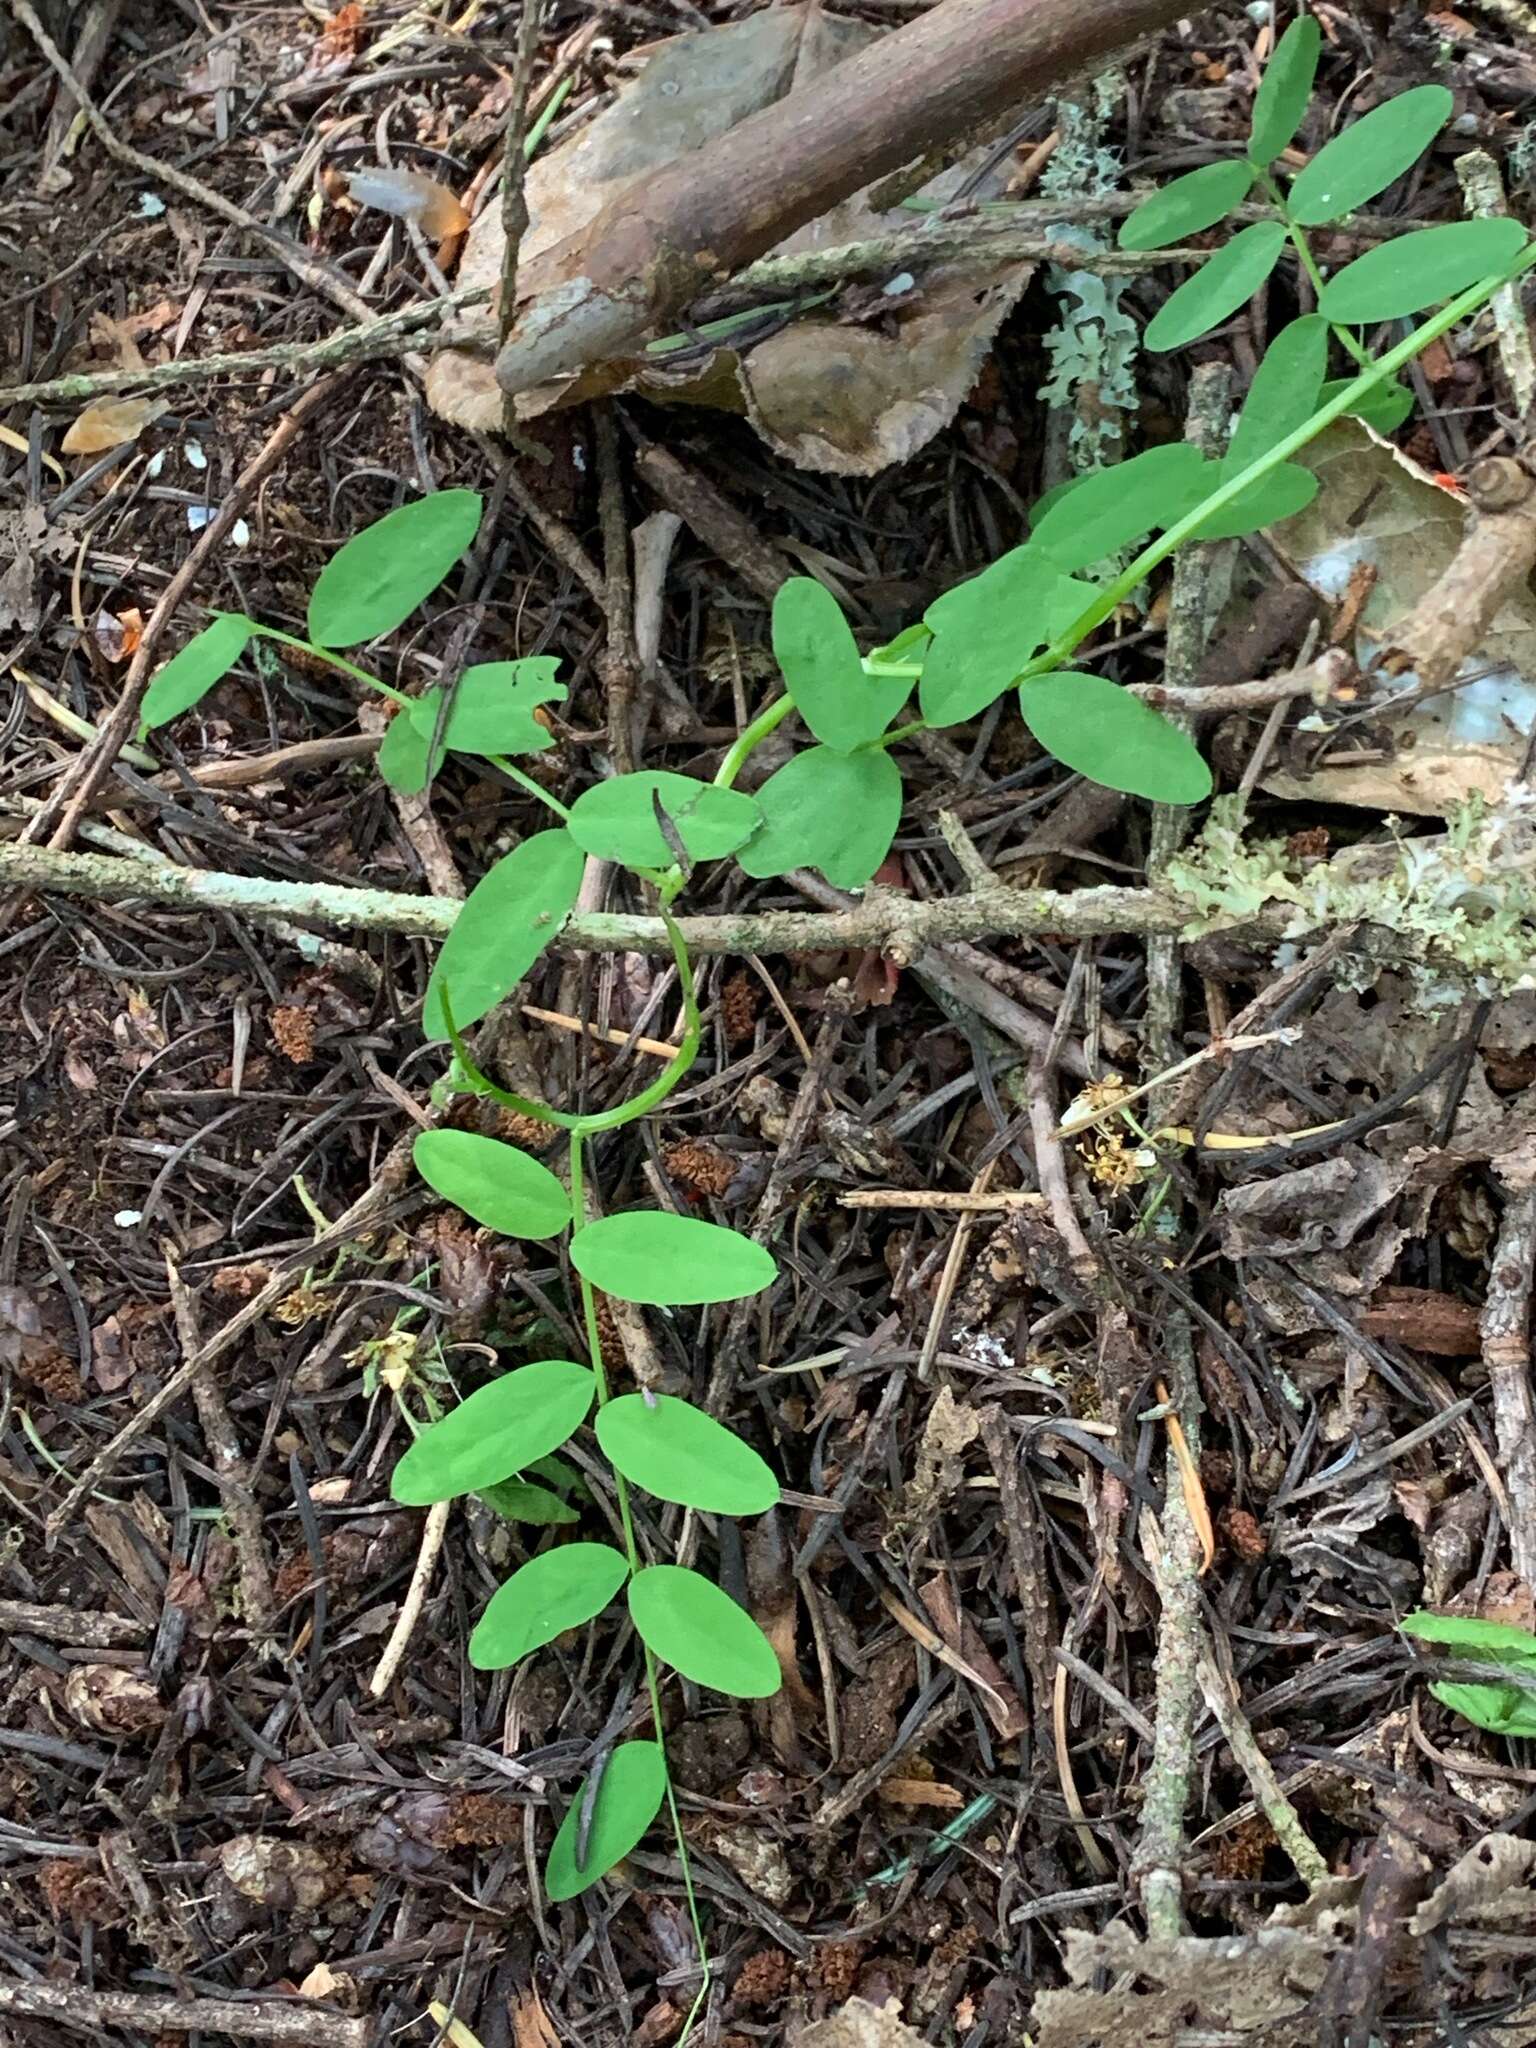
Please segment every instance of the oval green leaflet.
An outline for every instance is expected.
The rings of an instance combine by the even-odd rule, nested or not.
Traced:
[[[1228,447],[1227,461],[1233,474],[1255,462],[1316,412],[1326,370],[1329,334],[1328,321],[1316,314],[1295,319],[1274,336],[1255,372]]]
[[[557,657],[533,656],[517,660],[476,664],[465,669],[453,690],[450,711],[438,744],[445,748],[478,756],[527,754],[544,751],[554,744],[554,737],[534,714],[539,707],[567,699],[567,686],[554,680],[559,664]],[[412,703],[408,715],[413,726],[429,742],[434,734],[443,690],[433,688]]]
[[[835,886],[852,889],[864,888],[886,857],[900,821],[902,790],[900,771],[883,748],[845,756],[819,745],[797,753],[762,784],[756,795],[765,823],[736,856],[740,867],[753,878],[772,878],[804,865],[816,868]]]
[[[241,614],[218,614],[156,673],[144,695],[140,710],[140,734],[156,729],[195,705],[237,663],[257,628],[255,622]]]
[[[526,1153],[501,1141],[455,1129],[420,1132],[413,1142],[413,1163],[428,1185],[479,1223],[508,1237],[543,1238],[554,1236],[572,1221],[569,1191],[549,1169]]]
[[[1069,578],[1056,561],[1038,547],[1028,545],[1010,551],[980,574],[943,595],[927,611],[924,622],[935,636],[926,656],[920,686],[920,708],[928,724],[940,727],[970,719],[986,708],[1016,680],[1031,657],[1079,618],[1097,594],[1095,586]]]
[[[712,1581],[682,1566],[660,1565],[644,1568],[629,1581],[628,1604],[638,1634],[654,1655],[696,1683],[738,1698],[764,1698],[778,1692],[782,1676],[774,1649],[751,1616]]]
[[[480,1670],[503,1670],[573,1627],[578,1627],[602,1613],[629,1575],[625,1556],[611,1545],[593,1542],[575,1542],[546,1550],[520,1567],[495,1593],[471,1636],[468,1653],[471,1666]]]
[[[772,607],[773,652],[799,713],[816,740],[840,753],[848,753],[882,734],[910,695],[910,678],[876,678],[865,673],[855,639],[834,596],[816,579],[801,577],[788,580],[777,592]]]
[[[1299,16],[1278,40],[1266,67],[1254,102],[1248,155],[1252,165],[1262,170],[1290,144],[1304,115],[1313,86],[1322,40],[1318,22],[1311,16]]]
[[[1291,186],[1287,204],[1293,219],[1306,227],[1337,221],[1382,192],[1412,166],[1450,117],[1454,105],[1452,93],[1441,85],[1427,84],[1390,99],[1329,141],[1297,176]]]
[[[583,852],[566,830],[555,829],[535,834],[493,865],[462,906],[433,966],[424,1003],[422,1029],[429,1039],[442,1042],[449,1036],[441,998],[442,988],[448,987],[455,1028],[463,1030],[494,1008],[517,984],[561,929],[579,894],[585,864]]]
[[[571,1259],[578,1272],[596,1287],[623,1300],[651,1306],[702,1305],[754,1295],[773,1283],[778,1268],[768,1252],[740,1233],[705,1221],[656,1210],[635,1210],[603,1218],[577,1229],[570,1242]]]
[[[433,756],[433,728],[429,725],[425,732],[417,725],[414,706],[410,712],[402,708],[387,726],[376,758],[379,774],[389,787],[404,795],[417,795],[427,788],[441,765],[443,750],[440,742]],[[435,710],[439,693],[433,690],[428,696]]]
[[[1202,521],[1190,537],[1194,539],[1211,540],[1237,537],[1257,532],[1306,508],[1318,494],[1319,478],[1301,464],[1280,463],[1242,491],[1237,497]],[[1217,482],[1225,482],[1239,475],[1243,466],[1229,455],[1217,468]]]
[[[1022,716],[1037,740],[1054,758],[1101,785],[1159,802],[1182,805],[1200,802],[1212,792],[1211,772],[1192,742],[1177,728],[1124,689],[1105,678],[1077,671],[1045,675],[1025,682],[1019,691]]]
[[[714,860],[737,850],[762,821],[757,803],[741,792],[672,772],[645,770],[595,783],[579,796],[571,811],[568,828],[577,845],[590,855],[634,867],[656,868],[671,865],[675,855],[655,814],[658,800],[692,860]]]
[[[506,1479],[564,1444],[585,1418],[597,1390],[591,1370],[572,1361],[548,1360],[521,1367],[479,1389],[415,1439],[395,1466],[391,1481],[392,1498],[404,1506],[428,1506]]]
[[[1198,270],[1174,291],[1145,330],[1144,346],[1157,353],[1188,345],[1223,324],[1258,291],[1272,270],[1286,242],[1286,229],[1278,222],[1260,222],[1243,229],[1215,251]]]
[[[1206,165],[1179,177],[1154,192],[1130,214],[1119,229],[1118,244],[1122,249],[1154,251],[1213,226],[1246,198],[1256,176],[1253,165],[1243,160]]]
[[[356,534],[329,559],[312,590],[308,610],[309,637],[316,646],[337,648],[359,645],[392,631],[437,587],[474,540],[484,508],[479,492],[457,489],[436,492],[401,506]]]
[[[1210,491],[1210,470],[1197,448],[1180,440],[1150,449],[1124,462],[1091,472],[1064,489],[1057,487],[1035,511],[1029,547],[1036,556],[1048,556],[1062,572],[1088,567],[1182,518]],[[945,595],[927,616],[936,633],[944,632],[952,616],[949,607],[969,586]]]
[[[1319,296],[1319,312],[1328,319],[1342,324],[1362,324],[1408,316],[1446,300],[1482,278],[1500,274],[1518,259],[1528,242],[1525,229],[1514,219],[1495,218],[1460,222],[1414,231],[1375,246],[1329,279]]]
[[[1392,433],[1407,420],[1414,410],[1415,394],[1395,378],[1388,378],[1368,390],[1350,409],[1346,416],[1355,418],[1384,435]],[[1350,378],[1326,380],[1319,394],[1319,406],[1328,404],[1356,380]]]
[[[619,1744],[603,1762],[589,1813],[589,1784],[583,1784],[569,1807],[547,1858],[544,1883],[547,1896],[555,1903],[573,1899],[603,1877],[636,1847],[661,1807],[666,1793],[667,1769],[664,1754],[655,1741],[637,1740]],[[586,1823],[585,1860],[578,1862]]]
[[[498,1515],[507,1521],[538,1526],[563,1526],[579,1523],[580,1513],[549,1488],[519,1479],[510,1479],[492,1483],[477,1489],[478,1495]]]
[[[658,1498],[707,1512],[743,1516],[761,1513],[777,1504],[780,1494],[777,1478],[764,1460],[728,1428],[687,1401],[665,1395],[626,1394],[611,1400],[598,1413],[595,1428],[600,1446],[611,1464],[627,1479]]]

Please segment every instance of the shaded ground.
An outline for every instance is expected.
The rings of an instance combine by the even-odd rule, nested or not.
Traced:
[[[1506,1921],[1451,1916],[1410,1940],[1408,1914],[1459,1857],[1495,1831],[1527,1840],[1535,1779],[1527,1746],[1479,1734],[1430,1698],[1395,1620],[1419,1604],[1533,1622],[1503,1531],[1509,1495],[1479,1320],[1502,1242],[1519,1370],[1535,1059],[1529,999],[1430,1007],[1405,975],[1338,988],[1325,964],[1294,973],[1250,1023],[1296,1034],[1196,1070],[1168,1120],[1276,1141],[1230,1162],[1174,1142],[1149,1167],[1130,1132],[1052,1148],[1051,1124],[1088,1078],[1162,1064],[1141,942],[958,944],[913,966],[850,955],[705,963],[706,1054],[655,1124],[598,1145],[601,1192],[766,1226],[786,1277],[751,1315],[689,1313],[605,1331],[613,1368],[715,1400],[772,1458],[797,1498],[756,1526],[702,1531],[703,1554],[780,1642],[796,1676],[768,1707],[673,1693],[676,1760],[718,1974],[710,2037],[781,2042],[858,1991],[936,2041],[1025,2042],[1031,1994],[1064,1981],[1063,1942],[1133,1910],[1152,1743],[1168,1396],[1205,1414],[1181,1487],[1211,1522],[1195,1611],[1215,1668],[1329,1874],[1384,1903],[1314,1994],[1304,2038],[1410,2041],[1526,2041],[1532,1910],[1512,1865]],[[495,1678],[470,1673],[460,1649],[486,1596],[536,1533],[457,1513],[410,1650],[379,1697],[369,1685],[416,1561],[421,1519],[388,1504],[403,1383],[457,1384],[572,1342],[564,1275],[534,1247],[482,1243],[406,1181],[353,1244],[306,1250],[398,1157],[443,1065],[416,1028],[427,947],[359,932],[326,949],[241,919],[51,899],[18,906],[0,946],[0,1365],[4,1365],[0,1955],[7,1980],[164,1996],[294,1993],[424,2042],[440,1999],[489,2047],[672,2040],[692,1986],[678,1866],[656,1834],[618,1884],[550,1909],[534,1872],[630,1674],[630,1645],[605,1624]],[[197,583],[194,600],[293,626],[327,551],[414,486],[475,485],[494,505],[479,555],[392,650],[394,682],[426,682],[468,629],[475,656],[555,652],[572,689],[536,772],[568,795],[608,767],[605,686],[630,625],[601,533],[601,490],[621,536],[658,505],[633,460],[652,438],[722,490],[781,559],[831,576],[870,642],[1011,543],[1071,424],[1036,400],[1058,304],[1038,279],[956,424],[905,467],[863,483],[795,472],[725,417],[624,402],[606,457],[589,410],[546,420],[516,475],[561,529],[554,546],[519,509],[500,447],[439,425],[406,363],[348,369]],[[496,150],[514,23],[500,7],[394,16],[395,47],[370,56],[376,24],[325,74],[308,12],[125,7],[94,87],[120,135],[270,219],[285,188],[284,227],[382,309],[410,302],[422,273],[400,228],[324,204],[314,162],[372,153],[375,127],[460,191]],[[14,833],[115,699],[131,629],[304,383],[178,389],[130,457],[59,458],[69,408],[7,414],[0,497],[11,540],[4,814]],[[451,766],[429,808],[397,807],[357,746],[283,753],[360,730],[339,678],[269,661],[241,673],[109,787],[91,826],[227,872],[458,894],[535,815],[509,783]],[[0,252],[8,276],[7,377],[324,336],[339,319],[279,258],[83,144],[43,190],[54,77],[13,25],[0,80]],[[1065,887],[1144,871],[1146,808],[1093,797],[999,716],[915,755],[890,884],[926,898],[960,884],[936,816],[947,805],[1005,878]],[[1491,20],[1329,11],[1321,135],[1336,103],[1445,75],[1461,92],[1463,129],[1391,202],[1406,219],[1450,216],[1458,142],[1516,143],[1536,76]],[[769,680],[762,592],[685,525],[670,564],[648,761],[706,775]],[[1196,1935],[1245,1934],[1305,1892],[1220,1722],[1200,1707],[1190,1757],[1184,1904]],[[1202,162],[1247,119],[1254,25],[1239,10],[1202,17],[1131,63],[1130,124],[1105,131],[1142,176]],[[280,1273],[282,1298],[213,1368],[257,1515],[239,1540],[221,1506],[218,1408],[182,1401],[144,1434],[50,1550],[45,1515],[184,1353]],[[1486,338],[1426,363],[1407,449],[1446,473],[1516,442]],[[677,1002],[656,961],[546,957],[522,999],[564,1019],[670,1039]],[[650,1062],[524,1012],[498,1027],[492,1067],[584,1108],[629,1091]],[[1175,1054],[1198,1050],[1276,982],[1272,952],[1215,940],[1189,949]],[[705,18],[680,4],[608,9],[561,121],[579,121],[643,42]],[[1178,430],[1189,364],[1144,361],[1132,442]],[[1280,289],[1197,354],[1246,373],[1287,308]],[[806,893],[715,869],[689,907],[804,905]],[[1352,839],[1379,817],[1260,801],[1267,829]],[[1069,1202],[963,1214],[925,1197],[1037,1190],[1059,1160]],[[1159,613],[1100,652],[1106,674],[1159,674]],[[278,1602],[272,1650],[247,1619],[252,1544]],[[1263,721],[1226,728],[1216,754],[1235,783]],[[1246,675],[1293,653],[1301,628],[1285,609]],[[59,2039],[56,2021],[0,2020],[19,2043]],[[1285,561],[1259,543],[1254,572],[1283,585]],[[587,18],[558,10],[546,60]],[[239,787],[228,764],[284,754]],[[178,1329],[166,1253],[188,1291]]]

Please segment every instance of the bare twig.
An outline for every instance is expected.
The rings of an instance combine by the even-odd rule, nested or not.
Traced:
[[[147,1632],[145,1623],[107,1612],[7,1599],[0,1601],[0,1629],[6,1636],[23,1635],[76,1646],[100,1649],[143,1642]]]
[[[875,1189],[848,1192],[839,1196],[839,1206],[852,1208],[901,1209],[971,1213],[996,1213],[1022,1209],[1039,1209],[1046,1206],[1046,1197],[1034,1191],[1007,1190],[949,1191],[921,1189]]]
[[[1536,358],[1518,283],[1502,286],[1492,297],[1490,308],[1494,320],[1500,361],[1517,411],[1524,419],[1536,398]],[[1509,210],[1498,164],[1485,150],[1472,149],[1457,156],[1454,166],[1468,210],[1478,219],[1506,218]]]
[[[1533,1402],[1530,1327],[1536,1245],[1536,1185],[1509,1190],[1491,1263],[1481,1322],[1484,1363],[1488,1368],[1498,1460],[1509,1492],[1508,1534],[1513,1567],[1526,1584],[1536,1589],[1536,1406]]]
[[[128,2028],[154,2038],[167,2033],[217,2035],[287,2044],[289,2048],[368,2048],[372,2027],[367,2019],[348,2017],[310,2001],[249,2000],[152,1996],[90,1989],[77,1983],[21,1982],[0,1980],[0,2018],[49,2020],[74,2029]]]
[[[377,1699],[388,1691],[415,1631],[443,1542],[452,1505],[451,1500],[433,1504],[426,1515],[417,1561],[396,1621],[370,1681],[370,1694]]]
[[[1279,1843],[1310,1890],[1322,1884],[1329,1875],[1327,1862],[1308,1836],[1296,1810],[1283,1789],[1268,1757],[1262,1751],[1244,1714],[1235,1682],[1219,1668],[1208,1649],[1199,1654],[1196,1669],[1199,1686]]]

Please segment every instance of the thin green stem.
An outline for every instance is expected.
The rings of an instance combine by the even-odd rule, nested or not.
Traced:
[[[417,700],[346,659],[332,650],[268,625],[256,624],[256,635],[290,646],[343,672],[403,706],[409,706]]]
[[[716,786],[728,788],[733,785],[751,752],[770,735],[796,707],[792,698],[786,693],[772,703],[742,730],[727,752],[714,778]]]
[[[532,777],[503,755],[487,755],[487,759],[529,794],[538,799],[564,822],[568,821],[571,815],[570,808],[544,788]]]
[[[1324,290],[1324,280],[1302,226],[1291,217],[1285,195],[1268,170],[1261,172],[1261,181],[1278,211],[1303,269],[1320,301]],[[1373,361],[1364,347],[1349,329],[1330,321],[1331,330],[1344,348],[1364,367]]]
[[[665,1797],[680,1865],[690,1920],[698,1954],[701,1984],[682,2031],[681,2040],[685,2043],[710,1986],[710,1970],[700,1910],[692,1878],[691,1860],[675,1795],[667,1749],[658,1670],[651,1648],[641,1641],[655,1737],[663,1762]],[[594,1290],[584,1273],[577,1275],[589,1359],[596,1383],[599,1412],[611,1398],[598,1321]],[[625,1552],[632,1579],[642,1569],[625,1476],[610,1465],[619,1512]],[[585,1133],[572,1128],[569,1138],[569,1173],[572,1208],[578,1229],[585,1222],[584,1159]],[[688,977],[686,1001],[692,1004],[692,977]]]

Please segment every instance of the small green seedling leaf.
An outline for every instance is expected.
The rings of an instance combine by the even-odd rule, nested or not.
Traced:
[[[477,1391],[418,1436],[396,1464],[391,1481],[392,1498],[404,1506],[426,1506],[484,1488],[517,1473],[566,1442],[585,1417],[596,1392],[592,1371],[572,1361],[548,1360],[518,1368]]]
[[[1144,345],[1153,352],[1164,352],[1187,345],[1219,327],[1256,293],[1272,270],[1286,242],[1286,229],[1278,222],[1265,221],[1244,228],[1217,249],[1198,270],[1174,291],[1145,330]]]
[[[1207,540],[1237,537],[1259,531],[1304,509],[1315,498],[1321,485],[1315,473],[1296,463],[1283,463],[1266,473],[1225,506],[1202,522],[1191,537]],[[1229,456],[1220,464],[1219,477],[1224,481],[1239,474],[1243,466]]]
[[[500,1481],[479,1489],[479,1496],[498,1515],[509,1522],[539,1526],[562,1526],[579,1523],[580,1513],[548,1488],[519,1479]]]
[[[865,674],[854,637],[834,596],[813,578],[796,577],[780,586],[771,609],[773,650],[787,688],[806,725],[818,741],[840,753],[848,753],[883,734],[906,700],[912,686],[909,678],[877,678]]]
[[[434,965],[425,996],[422,1027],[427,1039],[445,1042],[449,1035],[441,998],[442,988],[448,987],[455,1027],[462,1031],[489,1012],[513,989],[561,929],[579,894],[585,863],[582,849],[564,828],[535,834],[493,865],[462,906]]]
[[[1317,314],[1294,319],[1274,337],[1256,371],[1229,444],[1227,462],[1233,474],[1255,462],[1313,416],[1318,407],[1326,369],[1329,330],[1327,321]]]
[[[773,1647],[752,1617],[716,1584],[696,1572],[680,1566],[660,1565],[643,1569],[629,1581],[628,1604],[638,1634],[653,1654],[692,1681],[737,1698],[765,1698],[779,1691],[782,1675]]]
[[[761,816],[756,802],[741,792],[668,771],[640,771],[596,783],[581,794],[571,810],[569,829],[577,844],[590,855],[634,867],[656,868],[670,865],[674,857],[655,815],[655,798],[659,800],[692,860],[713,860],[735,851],[755,831]]]
[[[1510,1624],[1493,1622],[1470,1616],[1439,1614],[1417,1610],[1403,1618],[1398,1625],[1401,1632],[1421,1641],[1462,1653],[1468,1658],[1536,1669],[1536,1634]]]
[[[1318,299],[1320,313],[1333,322],[1356,325],[1408,316],[1444,301],[1483,278],[1505,271],[1520,255],[1527,243],[1526,230],[1514,219],[1496,218],[1461,222],[1414,231],[1379,244],[1348,265],[1325,285]]]
[[[1171,723],[1107,678],[1073,672],[1046,675],[1026,682],[1019,693],[1023,718],[1036,738],[1057,760],[1101,785],[1159,802],[1182,805],[1200,802],[1212,792],[1210,769],[1190,740]]]
[[[1148,196],[1123,222],[1117,240],[1121,249],[1150,251],[1164,248],[1214,225],[1246,198],[1257,173],[1250,162],[1234,161],[1208,164],[1177,178]]]
[[[1387,378],[1370,388],[1349,410],[1345,416],[1355,418],[1383,435],[1389,435],[1402,425],[1413,412],[1415,401],[1414,392],[1394,378]],[[1319,406],[1328,405],[1355,380],[1350,377],[1326,381],[1319,394]]]
[[[845,757],[819,745],[796,754],[756,791],[764,824],[736,856],[743,871],[757,879],[771,878],[806,865],[817,869],[836,886],[855,890],[866,886],[886,857],[900,820],[902,793],[900,771],[883,748]]]
[[[1321,45],[1321,30],[1311,15],[1298,17],[1279,39],[1267,65],[1254,101],[1248,156],[1253,167],[1266,168],[1291,143],[1305,112],[1315,77]]]
[[[363,644],[395,629],[438,585],[475,539],[483,509],[482,495],[467,489],[438,491],[397,508],[354,536],[326,564],[312,591],[308,609],[309,636],[317,646],[337,648]]]
[[[478,756],[527,754],[544,751],[554,744],[553,736],[534,714],[538,707],[567,699],[566,685],[556,682],[557,657],[535,656],[513,661],[476,664],[464,670],[458,681],[440,744],[447,749]],[[429,740],[435,728],[441,691],[433,690],[414,702],[409,715],[414,726]]]
[[[1517,1686],[1468,1682],[1440,1681],[1431,1683],[1429,1689],[1433,1697],[1477,1726],[1508,1738],[1536,1736],[1536,1698]]]
[[[1055,491],[1044,511],[1036,507],[1029,546],[1034,554],[1049,556],[1062,572],[1086,568],[1184,517],[1210,489],[1210,470],[1198,449],[1188,442],[1175,442],[1147,450],[1123,463],[1088,473],[1065,491]],[[949,593],[926,615],[937,633],[948,629],[950,603],[968,587]]]
[[[868,658],[871,664],[889,664],[921,661],[931,636],[930,630],[925,623],[920,621],[903,629],[894,639],[872,650]]]
[[[627,1578],[630,1569],[622,1552],[607,1544],[578,1541],[545,1551],[520,1567],[494,1595],[471,1636],[468,1651],[470,1665],[479,1670],[503,1670],[570,1629],[583,1625],[604,1610]]]
[[[219,614],[159,670],[146,690],[141,706],[141,733],[154,730],[195,705],[239,660],[256,629],[255,622],[241,614]]]
[[[417,795],[428,787],[441,763],[443,751],[440,742],[434,759],[432,745],[434,726],[429,720],[420,725],[421,707],[428,707],[434,716],[441,693],[433,690],[409,711],[403,709],[389,722],[376,758],[381,777],[389,787],[404,795]]]
[[[413,1145],[413,1163],[429,1186],[476,1221],[508,1238],[549,1238],[569,1225],[572,1215],[569,1192],[546,1166],[512,1145],[464,1130],[442,1129],[418,1133]]]
[[[618,1745],[605,1760],[588,1820],[588,1788],[585,1783],[569,1807],[550,1851],[545,1868],[545,1890],[552,1903],[575,1898],[607,1874],[636,1847],[662,1806],[668,1780],[663,1750],[653,1741],[635,1740]],[[585,1861],[577,1862],[586,1825]]]
[[[1386,101],[1327,143],[1295,178],[1287,199],[1292,218],[1306,227],[1337,221],[1385,190],[1409,169],[1449,119],[1454,105],[1452,93],[1443,86],[1428,83]]]
[[[920,686],[920,709],[930,725],[942,727],[975,717],[1015,682],[1030,658],[1082,615],[1097,594],[1095,586],[1069,578],[1054,559],[1031,544],[1008,552],[981,574],[947,592],[928,609],[924,622],[936,636],[925,660]]]
[[[570,1243],[571,1259],[578,1272],[599,1289],[626,1301],[653,1306],[698,1305],[752,1296],[771,1284],[777,1273],[776,1263],[768,1252],[740,1233],[705,1221],[658,1210],[635,1210],[603,1218],[576,1230]]]
[[[711,1513],[754,1516],[776,1505],[781,1494],[776,1476],[758,1453],[709,1415],[684,1400],[665,1395],[626,1394],[609,1401],[596,1418],[597,1441],[612,1465],[627,1479],[658,1498]]]

